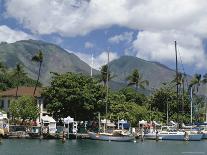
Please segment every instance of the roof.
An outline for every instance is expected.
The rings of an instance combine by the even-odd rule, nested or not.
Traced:
[[[33,96],[34,88],[36,87],[19,87],[18,90],[18,92],[17,96],[25,96],[23,95],[28,96]],[[11,97],[16,96],[16,88],[11,88],[13,89],[9,89],[5,91],[0,92],[0,95],[4,97]],[[38,87],[37,88],[34,96],[37,97],[41,97],[42,88]]]
[[[49,123],[56,123],[56,121],[51,117],[47,115],[46,116],[42,116],[42,118],[41,118],[43,122],[44,123],[48,122]]]

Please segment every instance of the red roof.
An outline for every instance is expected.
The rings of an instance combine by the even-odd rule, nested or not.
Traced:
[[[35,87],[19,87],[18,90],[17,96],[25,96],[23,95],[28,96],[33,96],[33,94]],[[13,89],[9,89],[5,91],[0,92],[0,95],[4,97],[12,96],[16,96],[16,88],[11,88]],[[42,88],[38,87],[37,88],[34,96],[36,97],[40,97],[41,96]]]

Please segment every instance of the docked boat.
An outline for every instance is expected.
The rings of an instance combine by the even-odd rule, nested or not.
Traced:
[[[182,131],[177,131],[173,132],[167,131],[163,131],[158,133],[159,139],[164,140],[179,140],[183,141],[181,140],[188,141],[200,141],[202,139],[203,135],[203,134],[194,133],[185,131],[186,132]]]
[[[203,139],[207,139],[207,122],[203,122],[205,123],[199,123],[195,124],[198,126],[195,126],[199,129],[200,133],[204,134],[203,135],[202,139],[203,137]]]
[[[29,132],[27,132],[30,137],[33,138],[40,138],[41,136],[41,127],[39,126],[33,126],[31,127]]]
[[[98,140],[111,141],[118,141],[123,142],[130,141],[134,140],[134,136],[130,134],[126,133],[126,134],[121,130],[115,130],[111,133],[98,133],[90,132],[88,133],[90,138],[94,140]]]
[[[7,118],[7,114],[3,114],[5,113],[0,112],[0,136],[5,137],[7,137],[9,134],[9,119]]]
[[[144,135],[144,139],[153,140],[155,140],[156,139],[158,135],[156,135],[156,132],[150,132],[145,134]],[[158,138],[159,140],[159,137]]]

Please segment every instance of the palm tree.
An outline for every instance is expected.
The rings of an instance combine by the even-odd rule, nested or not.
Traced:
[[[15,69],[14,70],[14,75],[17,79],[16,93],[16,97],[17,99],[18,89],[19,85],[20,75],[25,75],[26,73],[24,71],[22,66],[20,65],[22,64],[17,64]]]
[[[101,71],[100,80],[104,83],[105,87],[107,83],[107,79],[108,81],[110,80],[114,77],[111,76],[111,74],[108,68],[108,65],[104,65],[101,67]],[[107,78],[108,75],[108,79]]]
[[[39,63],[39,68],[38,75],[35,87],[33,94],[34,97],[36,90],[39,80],[41,71],[41,70],[43,59],[43,54],[41,50],[40,49],[36,55],[32,57],[32,61],[34,61],[38,63]]]
[[[194,92],[196,88],[197,93],[198,92],[198,88],[199,88],[202,81],[202,77],[201,74],[195,74],[190,83],[189,87],[193,89]]]
[[[0,63],[0,73],[5,73],[6,71],[6,67],[1,61]]]
[[[149,81],[147,80],[143,80],[143,78],[141,74],[139,73],[138,69],[134,69],[131,75],[128,76],[127,79],[129,81],[128,85],[135,85],[137,91],[138,87],[139,87],[143,89],[144,89],[146,88],[144,87],[149,85]]]
[[[207,73],[203,75],[202,83],[205,84],[207,83]]]

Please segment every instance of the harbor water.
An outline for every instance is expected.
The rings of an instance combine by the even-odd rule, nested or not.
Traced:
[[[88,140],[90,139],[84,140],[68,140],[64,143],[60,140],[50,140],[28,139],[3,139],[0,145],[0,155],[180,155],[178,154],[184,155],[188,155],[207,154],[207,141],[190,141],[192,142],[184,141],[161,141],[155,142],[157,141],[146,140],[142,142],[138,140],[136,143],[132,142],[118,142],[106,141]]]

